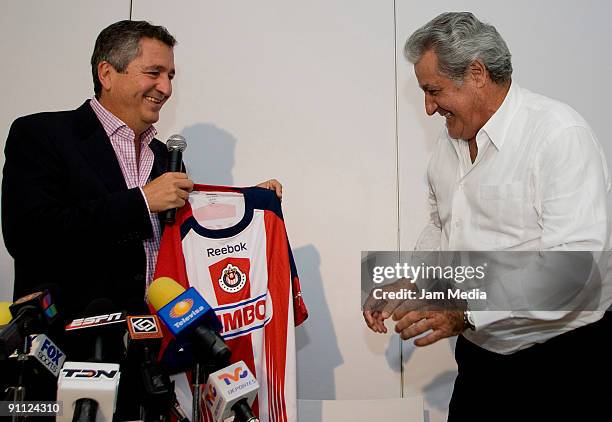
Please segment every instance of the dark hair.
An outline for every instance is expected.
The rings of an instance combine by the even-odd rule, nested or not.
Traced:
[[[158,40],[170,47],[174,47],[178,41],[171,35],[165,27],[153,25],[145,21],[137,21],[123,20],[113,24],[101,31],[96,40],[91,60],[92,72],[95,96],[99,97],[102,87],[98,75],[98,64],[105,60],[111,64],[117,72],[124,72],[130,62],[141,54],[139,43],[142,38],[150,38]]]

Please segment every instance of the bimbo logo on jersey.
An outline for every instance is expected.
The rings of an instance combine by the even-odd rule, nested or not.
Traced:
[[[267,293],[257,297],[229,305],[219,307],[214,310],[223,327],[222,337],[227,339],[245,335],[255,330],[263,328],[269,322],[273,315],[272,305],[271,300],[268,304],[268,296]]]
[[[228,386],[232,384],[232,382],[235,383],[248,376],[248,372],[241,367],[236,367],[233,373],[225,373],[218,375],[218,379],[225,382]]]

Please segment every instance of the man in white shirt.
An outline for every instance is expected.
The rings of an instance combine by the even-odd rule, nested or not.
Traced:
[[[445,118],[446,127],[439,138],[428,168],[431,215],[428,233],[433,233],[440,250],[473,251],[538,251],[561,250],[596,251],[609,250],[609,226],[606,202],[610,184],[604,155],[592,130],[578,113],[566,105],[523,89],[511,80],[511,55],[505,42],[493,26],[481,22],[470,13],[443,13],[412,34],[405,46],[405,56],[413,64],[417,80],[425,95],[425,109],[428,115],[439,114]],[[396,322],[395,330],[405,340],[426,333],[415,341],[416,346],[425,346],[447,337],[459,335],[456,352],[459,371],[450,405],[449,421],[501,420],[528,420],[535,415],[566,414],[571,410],[601,413],[605,403],[598,397],[594,373],[604,380],[612,373],[610,359],[604,356],[612,351],[605,341],[612,324],[604,311],[610,304],[611,299],[603,296],[597,312],[574,310],[549,312],[504,310],[497,312],[430,311],[390,309],[380,312],[365,311],[364,316],[369,327],[377,332],[387,332],[382,322],[391,315]],[[572,401],[559,406],[558,398],[576,387],[582,392]],[[537,381],[530,378],[540,372]],[[556,399],[547,402],[546,395]]]

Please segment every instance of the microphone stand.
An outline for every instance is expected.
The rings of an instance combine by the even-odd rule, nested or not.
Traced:
[[[194,389],[192,411],[192,422],[201,422],[201,397],[202,393],[201,388],[201,370],[199,361],[196,361],[195,366],[193,371],[194,385]]]
[[[18,371],[18,377],[17,386],[8,388],[13,390],[12,401],[17,402],[21,402],[25,401],[26,388],[24,384],[24,381],[27,363],[29,360],[29,338],[26,334],[24,337],[24,343],[17,352],[17,361],[19,366]],[[12,422],[25,422],[26,418],[17,414],[14,414],[11,419]]]

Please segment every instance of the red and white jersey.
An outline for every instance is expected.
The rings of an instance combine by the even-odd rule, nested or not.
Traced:
[[[176,223],[165,227],[161,242],[155,278],[166,276],[174,279],[185,287],[194,286],[215,311],[223,327],[221,334],[232,351],[232,363],[243,360],[258,380],[260,387],[253,409],[262,421],[278,422],[297,421],[296,396],[296,358],[294,328],[307,318],[307,311],[301,296],[300,285],[288,240],[279,200],[273,191],[260,188],[235,188],[200,185],[195,185],[187,204],[177,212]]]

